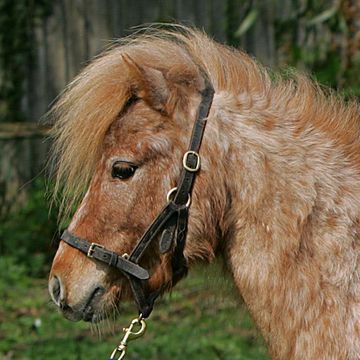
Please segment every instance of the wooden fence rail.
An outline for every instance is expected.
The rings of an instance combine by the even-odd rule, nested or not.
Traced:
[[[50,127],[45,125],[40,125],[37,123],[33,123],[27,122],[23,123],[17,122],[19,123],[13,122],[15,123],[0,123],[0,140],[11,140],[20,139],[43,138],[49,134]]]

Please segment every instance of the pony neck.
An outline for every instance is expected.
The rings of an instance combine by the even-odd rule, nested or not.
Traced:
[[[305,123],[300,108],[288,109],[273,98],[262,94],[231,96],[223,92],[214,99],[209,137],[220,134],[214,150],[223,157],[219,163],[226,181],[225,187],[231,190],[231,209],[226,215],[232,221],[222,233],[228,235],[223,240],[228,265],[237,286],[265,339],[275,359],[317,359],[342,358],[355,359],[360,352],[360,340],[356,334],[360,324],[360,302],[358,294],[360,290],[359,275],[359,246],[358,242],[360,198],[359,164],[340,145],[331,129],[322,130],[320,125],[315,123],[317,114],[307,109],[307,119]],[[341,117],[327,120],[341,121]]]

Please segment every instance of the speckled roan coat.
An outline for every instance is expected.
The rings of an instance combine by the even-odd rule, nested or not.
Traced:
[[[199,91],[203,88],[203,72],[210,78],[216,92],[209,116],[201,151],[202,166],[194,187],[185,253],[190,265],[200,259],[210,261],[216,256],[223,257],[238,289],[265,339],[273,359],[360,359],[360,112],[357,103],[344,102],[333,94],[326,93],[305,76],[293,74],[284,78],[269,73],[245,54],[218,44],[199,32],[176,26],[171,32],[153,30],[146,34],[128,39],[109,50],[86,67],[63,94],[51,113],[56,117],[54,157],[58,164],[58,187],[62,189],[64,205],[70,206],[86,192],[69,228],[72,232],[120,253],[131,252],[137,240],[165,203],[167,193],[176,183],[200,99]],[[65,316],[74,320],[82,319],[85,303],[95,288],[100,286],[107,290],[94,304],[94,319],[107,312],[122,300],[131,296],[128,283],[119,273],[93,261],[62,242],[54,260],[50,278],[50,288],[55,275],[61,282],[61,299]],[[165,284],[171,288],[170,254],[160,255],[157,246],[152,246],[142,264],[151,270],[150,288],[156,289]],[[139,165],[133,177],[125,181],[111,178],[112,163],[127,160]]]

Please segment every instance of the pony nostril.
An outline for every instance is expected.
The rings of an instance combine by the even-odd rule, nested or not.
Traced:
[[[63,293],[64,293],[60,279],[56,276],[55,276],[50,280],[49,287],[49,292],[55,304],[57,305],[61,308],[63,308],[65,304],[64,302],[64,298]]]

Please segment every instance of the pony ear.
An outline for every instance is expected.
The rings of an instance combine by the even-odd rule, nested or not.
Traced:
[[[168,113],[167,105],[170,97],[170,90],[166,79],[162,71],[145,65],[139,65],[127,55],[123,55],[123,59],[127,66],[132,83],[132,90],[135,95],[149,104],[153,108],[158,111]]]

